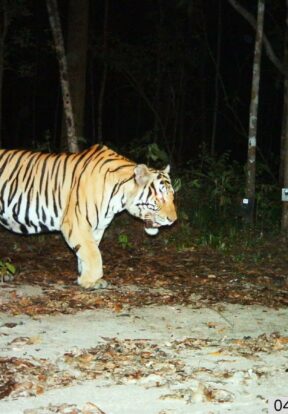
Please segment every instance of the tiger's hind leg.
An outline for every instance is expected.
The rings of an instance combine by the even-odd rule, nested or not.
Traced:
[[[69,246],[70,246],[77,256],[78,262],[78,268],[81,274],[78,278],[78,284],[87,289],[95,289],[106,288],[108,284],[103,278],[102,257],[97,242],[93,236],[92,229],[86,225],[80,226],[71,225],[68,221],[64,220],[61,230],[64,237]]]

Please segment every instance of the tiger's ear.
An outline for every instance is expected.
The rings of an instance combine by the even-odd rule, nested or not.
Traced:
[[[145,185],[148,181],[150,177],[150,173],[148,167],[144,164],[140,164],[136,166],[134,170],[135,175],[135,179],[138,185]]]
[[[163,172],[169,174],[170,172],[170,165],[168,164],[163,170]]]

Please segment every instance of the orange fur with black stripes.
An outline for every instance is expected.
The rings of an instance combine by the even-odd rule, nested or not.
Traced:
[[[138,165],[104,146],[95,145],[88,149],[76,154],[62,153],[58,154],[34,152],[23,150],[0,150],[0,222],[4,227],[17,233],[32,234],[47,231],[61,231],[67,243],[74,251],[78,259],[79,278],[77,283],[86,288],[97,288],[107,286],[103,276],[101,252],[98,247],[104,232],[116,213],[126,210],[144,221],[147,234],[156,234],[160,226],[172,224],[177,219],[173,196],[173,190],[169,175],[169,166],[163,170],[153,170],[142,164]]]

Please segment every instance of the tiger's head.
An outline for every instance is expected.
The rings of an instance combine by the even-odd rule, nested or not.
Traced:
[[[129,213],[143,220],[145,224],[144,228],[147,234],[152,235],[156,235],[159,231],[159,227],[162,226],[171,225],[177,219],[177,215],[174,200],[174,192],[169,174],[170,170],[170,166],[168,166],[163,170],[156,170],[149,168],[143,164],[138,164],[134,170],[134,181],[136,184],[136,194],[131,203],[127,207]]]

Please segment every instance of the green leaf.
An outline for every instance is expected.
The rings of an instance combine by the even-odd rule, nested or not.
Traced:
[[[6,269],[12,274],[15,274],[16,270],[16,268],[12,263],[6,262],[5,265]]]
[[[173,188],[175,192],[175,193],[179,191],[181,189],[182,185],[182,183],[181,178],[175,178],[172,183]]]

